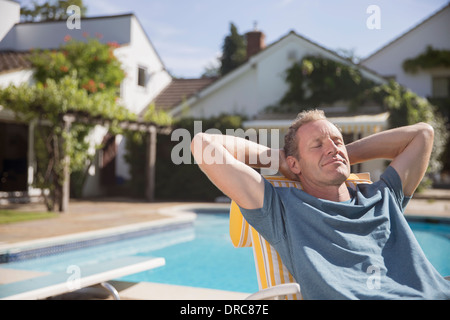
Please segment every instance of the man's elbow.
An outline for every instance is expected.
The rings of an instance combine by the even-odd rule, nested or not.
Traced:
[[[422,122],[418,123],[416,125],[418,129],[418,133],[422,135],[428,142],[432,143],[434,138],[434,128],[430,125],[426,123]]]

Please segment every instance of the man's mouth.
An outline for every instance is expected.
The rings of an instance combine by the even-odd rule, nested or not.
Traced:
[[[323,166],[329,165],[330,164],[339,163],[346,164],[346,161],[344,159],[340,158],[333,158],[329,160],[322,165]]]

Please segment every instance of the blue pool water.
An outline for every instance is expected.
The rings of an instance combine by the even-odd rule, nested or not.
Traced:
[[[3,264],[0,267],[49,272],[65,271],[69,265],[83,265],[93,263],[101,263],[101,261],[120,256],[131,255],[162,257],[166,258],[166,266],[159,268],[127,276],[120,279],[125,281],[140,282],[144,281],[233,291],[244,292],[254,292],[258,290],[252,248],[234,248],[229,237],[229,214],[216,213],[212,214],[199,213],[193,227],[175,230],[138,238],[124,240],[107,244],[65,252],[57,255]],[[434,224],[418,222],[409,222],[418,241],[430,261],[442,275],[450,275],[450,224]]]
[[[193,227],[164,232],[147,236],[110,243],[66,252],[61,254],[14,262],[0,265],[0,267],[47,272],[65,272],[69,265],[84,265],[97,263],[120,256],[133,255],[159,257],[164,257],[166,261],[166,266],[121,278],[118,280],[137,282],[143,281],[179,285],[225,290],[250,293],[258,290],[252,248],[233,248],[229,234],[229,213],[221,213],[207,214],[199,213]]]
[[[166,265],[162,268],[123,277],[122,280],[136,282],[145,281],[208,288],[242,292],[254,292],[258,290],[257,280],[255,270],[255,265],[251,248],[233,248],[229,234],[229,214],[198,214],[195,224],[195,235],[190,242],[184,242],[168,247],[142,254],[142,255],[163,256],[166,260]]]
[[[409,222],[415,236],[428,259],[442,276],[450,276],[450,223],[441,223]]]

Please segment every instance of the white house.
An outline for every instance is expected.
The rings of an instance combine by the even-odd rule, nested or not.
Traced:
[[[446,50],[450,50],[450,3],[405,33],[360,62],[361,65],[376,71],[379,74],[387,78],[393,79],[402,85],[410,89],[414,92],[424,97],[450,97],[450,68],[419,69],[417,73],[406,72],[403,68],[403,62],[407,59],[412,59],[426,52],[427,47],[430,46],[434,49]]]
[[[302,59],[306,55],[318,55],[344,63],[349,65],[349,61],[317,44],[292,31],[277,41],[266,47],[264,43],[264,34],[259,31],[253,31],[246,34],[247,38],[256,37],[259,41],[248,41],[249,44],[258,44],[256,48],[248,47],[247,50],[255,53],[249,56],[248,61],[239,67],[173,108],[171,112],[174,116],[180,115],[183,110],[191,116],[202,117],[208,117],[217,115],[223,112],[232,113],[238,113],[253,118],[259,114],[268,106],[277,104],[288,88],[285,79],[285,72],[293,63]],[[371,71],[361,68],[362,75],[379,83],[385,82],[383,78]]]
[[[317,55],[346,64],[352,64],[348,60],[292,31],[267,47],[264,42],[264,33],[255,30],[246,34],[247,40],[247,62],[224,76],[214,81],[204,82],[202,87],[196,92],[188,94],[182,89],[191,85],[193,80],[186,80],[177,84],[178,90],[169,90],[177,83],[174,82],[156,98],[154,102],[158,108],[169,109],[174,117],[190,116],[196,118],[206,118],[224,113],[245,115],[250,120],[244,123],[245,129],[279,129],[278,141],[272,141],[272,146],[283,146],[285,132],[296,115],[269,115],[264,112],[266,107],[277,104],[289,88],[285,78],[287,69],[307,55]],[[333,107],[315,106],[326,110],[327,116],[342,127],[349,141],[387,128],[388,114],[376,107],[362,109],[364,114],[351,114],[347,113],[348,105],[342,103]],[[384,165],[381,161],[369,162],[356,170],[370,171],[376,179],[381,173]],[[362,75],[378,83],[383,83],[387,81],[377,74],[365,68],[353,65],[361,70]]]
[[[80,22],[80,29],[70,29],[66,21],[56,21],[20,23],[20,4],[7,0],[0,0],[0,88],[13,84],[29,83],[33,81],[30,65],[25,57],[32,48],[51,49],[57,49],[64,42],[64,38],[69,35],[72,39],[83,40],[87,37],[97,37],[102,43],[116,42],[119,46],[114,53],[121,63],[126,76],[120,87],[120,101],[131,111],[138,114],[167,86],[171,83],[172,79],[159,56],[135,15],[129,14],[102,17],[82,18]],[[32,194],[40,191],[32,189],[34,162],[32,143],[32,129],[33,123],[17,123],[10,111],[0,105],[0,191],[19,191],[26,194]],[[124,142],[121,136],[116,136],[114,143],[117,154],[113,164],[116,181],[126,180],[129,176],[128,167],[123,159],[124,149]],[[97,163],[89,169],[90,175],[83,192],[84,195],[95,196],[104,194],[105,188],[101,183],[98,172],[102,164]],[[98,126],[92,137],[92,143],[101,143],[106,132],[105,128]],[[13,171],[20,172],[20,183],[14,183],[10,177]],[[17,144],[18,139],[23,143]]]

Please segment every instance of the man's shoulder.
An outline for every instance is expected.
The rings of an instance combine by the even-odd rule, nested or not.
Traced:
[[[388,191],[386,192],[381,192],[381,196],[384,198],[389,197],[393,198],[398,204],[400,208],[404,209],[410,198],[405,196],[403,192],[402,182],[400,177],[397,171],[392,166],[388,166],[381,176],[379,180],[370,185],[365,186],[363,187],[361,186],[358,188],[363,194],[372,193],[380,191]]]
[[[380,177],[379,184],[384,185],[385,185],[391,189],[391,190],[401,192],[403,195],[402,188],[402,182],[400,177],[398,173],[394,167],[390,166],[389,165]]]

